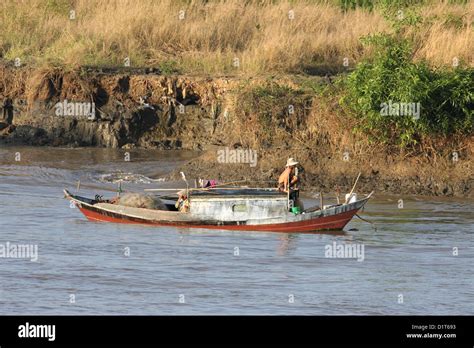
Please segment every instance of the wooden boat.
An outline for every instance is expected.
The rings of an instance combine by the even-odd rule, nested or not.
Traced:
[[[288,210],[288,197],[286,193],[268,189],[253,190],[247,189],[213,189],[204,191],[196,191],[190,194],[190,212],[178,212],[173,203],[166,204],[167,210],[160,210],[130,207],[117,204],[110,200],[96,199],[90,199],[72,194],[68,191],[64,190],[66,198],[73,202],[89,220],[120,223],[139,224],[180,227],[248,231],[291,232],[311,232],[325,230],[341,230],[366,203],[370,198],[372,193],[361,199],[345,204],[338,204],[326,206],[322,209],[318,207],[309,208],[298,214],[293,213]]]

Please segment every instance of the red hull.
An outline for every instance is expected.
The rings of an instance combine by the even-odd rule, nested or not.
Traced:
[[[80,206],[81,211],[89,220],[96,221],[131,224],[138,224],[158,226],[167,226],[187,228],[217,229],[224,230],[251,231],[284,232],[284,233],[297,232],[312,232],[320,230],[341,230],[352,218],[357,213],[357,209],[345,212],[340,214],[303,221],[295,222],[273,224],[251,225],[208,225],[173,223],[160,222],[129,220],[126,216],[116,217],[99,213]]]

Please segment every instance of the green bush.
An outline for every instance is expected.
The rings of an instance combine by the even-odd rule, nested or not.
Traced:
[[[389,8],[398,9],[405,8],[410,6],[421,5],[426,4],[427,0],[339,0],[339,5],[343,11],[353,10],[357,8],[362,8],[370,10],[370,11],[374,9],[374,7]]]
[[[359,64],[353,72],[338,82],[344,88],[341,104],[360,120],[357,130],[362,131],[384,142],[406,146],[416,144],[420,137],[433,134],[448,136],[455,133],[468,133],[473,131],[474,119],[474,69],[458,67],[454,68],[433,69],[423,62],[414,63],[412,58],[413,52],[411,45],[407,40],[394,35],[383,34],[365,38],[364,43],[374,46],[375,52],[372,58]],[[419,118],[408,115],[396,115],[396,107],[390,115],[384,115],[384,104],[404,103],[418,103],[421,107]]]
[[[177,74],[181,73],[180,68],[179,70],[178,63],[174,60],[164,60],[159,64],[159,68],[162,74],[166,75]]]
[[[352,10],[356,9],[358,7],[365,8],[371,10],[373,9],[374,4],[374,0],[340,0],[339,2],[339,6],[345,11]]]

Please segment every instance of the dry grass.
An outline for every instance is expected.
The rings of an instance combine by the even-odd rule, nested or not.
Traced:
[[[251,74],[260,73],[297,72],[332,67],[342,68],[343,57],[347,57],[352,64],[366,53],[358,40],[361,36],[391,30],[379,9],[372,12],[361,9],[343,12],[332,1],[257,1],[248,3],[237,0],[218,1],[128,0],[105,1],[89,0],[2,0],[0,7],[1,28],[0,35],[0,56],[10,61],[18,57],[24,62],[71,67],[86,65],[111,66],[123,65],[125,57],[130,57],[132,66],[158,66],[169,72],[177,69],[184,73],[244,73]],[[416,58],[428,60],[435,65],[451,64],[454,56],[470,65],[474,66],[474,2],[457,6],[439,0],[419,9],[426,20],[422,28],[413,33],[418,44]],[[69,9],[75,9],[77,19],[69,20]],[[183,20],[178,19],[180,9],[185,11]],[[235,57],[239,59],[240,67],[233,66]],[[294,20],[289,19],[289,10],[294,11]]]

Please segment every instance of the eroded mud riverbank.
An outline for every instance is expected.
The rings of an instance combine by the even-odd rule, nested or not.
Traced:
[[[441,148],[428,148],[423,152],[407,152],[368,142],[353,133],[351,121],[340,116],[337,104],[318,95],[314,90],[332,83],[330,77],[312,77],[286,76],[269,78],[164,76],[153,70],[120,70],[102,71],[85,69],[75,72],[70,72],[1,66],[0,71],[0,98],[3,102],[0,142],[5,145],[23,145],[69,147],[99,147],[120,148],[124,152],[137,148],[184,150],[197,150],[202,154],[168,176],[177,179],[181,170],[191,178],[210,178],[224,181],[247,180],[251,183],[262,185],[276,179],[288,157],[294,157],[301,163],[304,182],[308,190],[330,192],[338,188],[343,192],[349,190],[358,172],[363,172],[358,186],[359,191],[468,197],[474,198],[473,138],[466,137],[455,142],[447,143]],[[254,151],[256,157],[255,164],[219,160],[218,149]],[[66,114],[68,103],[92,103],[95,116]],[[58,105],[63,105],[63,114],[58,114]]]

